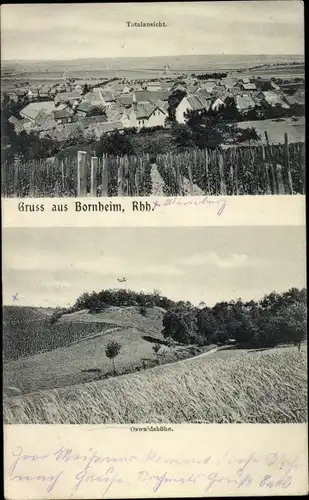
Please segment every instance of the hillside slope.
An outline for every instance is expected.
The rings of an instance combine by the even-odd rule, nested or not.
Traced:
[[[53,340],[53,349],[30,356],[8,361],[4,365],[4,387],[16,387],[24,393],[87,382],[103,376],[111,371],[111,363],[105,354],[106,345],[111,340],[115,340],[122,345],[120,353],[116,360],[116,365],[122,374],[126,371],[132,371],[147,357],[155,358],[152,348],[156,339],[163,340],[161,333],[164,310],[155,307],[147,309],[145,316],[141,315],[137,307],[111,307],[104,312],[97,314],[89,314],[87,310],[65,315],[53,325],[45,324],[45,331],[41,332],[42,344],[50,346]]]
[[[86,310],[64,315],[55,323],[51,323],[51,318],[56,309],[52,309],[6,306],[3,309],[3,342],[4,360],[9,361],[71,345],[71,343],[101,332],[114,326],[132,326],[144,330],[149,334],[153,334],[162,329],[162,318],[165,311],[159,308],[150,308],[146,316],[142,316],[137,307],[111,307],[102,313],[91,314]]]
[[[187,423],[192,422],[215,423],[298,423],[307,421],[307,359],[305,347],[301,353],[294,347],[282,347],[272,349],[249,352],[241,351],[232,351],[227,355],[219,352],[172,365],[158,367],[136,374],[132,374],[98,382],[76,386],[65,389],[46,391],[36,395],[20,397],[4,405],[4,423],[59,424],[92,424],[169,423]]]

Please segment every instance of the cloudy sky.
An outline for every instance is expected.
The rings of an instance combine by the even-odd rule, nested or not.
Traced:
[[[151,292],[155,287],[165,295],[176,300],[189,300],[196,304],[203,300],[208,306],[220,301],[241,297],[246,300],[256,299],[273,290],[280,292],[294,286],[305,287],[305,233],[302,227],[278,227],[221,227],[163,228],[13,228],[3,229],[3,291],[5,304],[44,306],[71,306],[81,293],[120,287],[117,278],[127,277],[127,287],[139,291]],[[18,301],[12,300],[16,293]]]
[[[93,57],[97,58],[114,57],[150,56],[202,54],[302,54],[304,41],[303,32],[303,3],[298,0],[257,0],[259,1],[189,2],[180,3],[94,4],[23,4],[1,5],[1,50],[3,59],[49,59],[54,60]],[[165,21],[167,28],[128,28],[125,21],[140,22]]]

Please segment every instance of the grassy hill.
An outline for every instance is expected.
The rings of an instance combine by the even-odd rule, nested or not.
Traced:
[[[111,307],[107,311],[97,314],[89,314],[87,310],[65,315],[55,324],[46,328],[44,334],[50,346],[49,335],[56,336],[56,348],[30,356],[17,359],[4,364],[4,378],[5,386],[13,386],[19,388],[23,393],[86,382],[109,374],[111,370],[111,363],[105,354],[106,345],[111,340],[115,340],[121,344],[121,350],[116,362],[116,366],[120,373],[127,371],[133,371],[143,358],[151,356],[154,360],[155,355],[152,349],[154,343],[145,339],[164,341],[161,335],[163,311],[158,308],[149,308],[143,317],[137,307]]]
[[[54,424],[163,423],[185,423],[192,422],[215,423],[286,423],[305,422],[307,418],[307,361],[305,349],[300,353],[296,347],[281,347],[273,349],[248,352],[244,350],[221,351],[201,356],[167,366],[161,366],[141,372],[101,381],[55,390],[43,391],[38,394],[12,398],[4,403],[4,423]]]
[[[138,308],[130,307],[123,308],[111,307],[102,313],[91,314],[87,309],[70,314],[63,315],[56,323],[52,323],[51,319],[56,310],[52,308],[40,308],[3,306],[3,338],[4,360],[9,361],[60,348],[69,346],[74,342],[84,339],[92,335],[99,334],[115,326],[134,327],[141,329],[149,334],[156,334],[162,330],[162,318],[165,311],[159,308],[149,308],[146,316],[141,315]]]
[[[90,313],[87,309],[64,315],[53,324],[50,321],[55,309],[41,310],[33,308],[9,308],[5,311],[4,330],[6,360],[4,364],[4,392],[9,387],[18,388],[22,394],[80,384],[113,376],[111,362],[104,354],[108,341],[115,340],[121,344],[121,349],[116,361],[117,374],[129,373],[154,366],[160,362],[166,363],[194,355],[200,351],[194,347],[166,347],[161,332],[164,309],[157,307],[146,308],[145,314],[141,314],[139,307],[132,306],[128,307],[111,307],[100,313]],[[153,347],[157,342],[161,345],[159,355],[155,354]]]

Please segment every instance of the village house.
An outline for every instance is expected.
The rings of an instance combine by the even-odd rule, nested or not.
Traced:
[[[9,94],[8,94],[11,101],[14,102],[18,102],[19,98],[20,97],[18,97],[16,92],[9,92]]]
[[[85,128],[89,127],[91,125],[100,123],[104,123],[108,121],[112,121],[113,120],[108,120],[106,116],[104,115],[99,115],[95,116],[89,116],[82,119],[81,118],[81,122]]]
[[[152,91],[149,97],[150,101],[150,102],[154,102],[158,100],[165,102],[167,102],[169,97],[170,97],[171,93],[172,92],[164,90],[161,90],[157,91]]]
[[[290,106],[296,105],[301,106],[305,106],[305,90],[303,89],[298,89],[292,96],[288,96],[287,95],[286,100]]]
[[[263,94],[264,98],[268,104],[272,107],[281,107],[285,109],[289,109],[290,108],[289,104],[282,99],[278,94],[273,91],[264,91]]]
[[[257,87],[256,87],[255,83],[240,83],[239,87],[240,85],[241,90],[248,92],[257,91]]]
[[[221,79],[221,84],[224,85],[227,90],[229,90],[235,86],[237,82],[237,79],[232,77],[228,77],[228,76]]]
[[[122,133],[124,129],[122,123],[118,121],[114,122],[110,122],[106,121],[108,122],[93,123],[89,125],[85,131],[86,134],[91,136],[95,138],[96,139],[100,139],[103,134],[110,134],[115,131]]]
[[[47,115],[52,115],[52,114],[56,109],[56,107],[53,101],[44,101],[42,102],[36,102],[30,103],[24,108],[20,111],[20,115],[24,118],[33,122],[35,122],[39,115],[44,112]]]
[[[122,106],[127,107],[125,108],[130,108],[133,104],[133,95],[120,95],[116,97],[116,103],[118,103]]]
[[[27,89],[19,88],[20,89],[16,89],[15,93],[16,93],[18,100],[23,98],[28,97],[28,91]]]
[[[153,82],[148,82],[146,85],[146,90],[151,91],[156,91],[161,90],[161,82],[159,81],[151,81]]]
[[[250,94],[244,94],[240,95],[236,95],[235,98],[235,104],[238,111],[243,114],[247,113],[250,110],[255,108],[256,107],[256,103]]]
[[[100,87],[96,87],[89,92],[84,96],[84,100],[88,102],[94,107],[105,107],[111,105],[114,101],[115,103],[115,97],[112,93],[112,92],[104,90]]]
[[[250,83],[250,79],[249,77],[245,77],[239,80],[239,84],[248,84]]]
[[[184,97],[179,104],[176,109],[175,113],[176,121],[182,124],[186,123],[187,119],[187,114],[192,111],[195,111],[200,113],[209,110],[211,106],[211,97],[205,89],[202,89],[193,94],[190,94]]]
[[[35,125],[35,122],[28,120],[30,119],[24,118],[14,123],[14,129],[16,133],[20,133],[23,131],[27,132],[28,133],[32,131]]]
[[[63,92],[57,93],[54,99],[54,102],[57,107],[60,104],[67,103],[73,106],[77,106],[81,100],[82,96],[81,91],[74,90],[76,91],[67,92]]]
[[[53,112],[53,117],[56,123],[58,124],[71,123],[73,120],[73,115],[74,115],[73,111],[68,108],[64,108],[66,109],[58,109]]]
[[[43,85],[43,86],[38,88],[38,90],[37,94],[40,99],[49,99],[51,96],[51,88],[47,85]]]
[[[226,91],[218,95],[217,96],[212,104],[211,108],[212,110],[217,112],[223,108],[226,108],[234,99],[230,92]]]
[[[34,88],[30,88],[29,90],[28,88],[27,94],[26,94],[29,100],[31,101],[35,100],[38,96],[38,90]]]
[[[212,93],[214,89],[217,85],[217,82],[213,80],[207,80],[205,81],[200,81],[199,86],[200,84],[200,88],[205,89],[208,91],[206,92]]]
[[[38,133],[39,137],[45,137],[51,133],[52,131],[57,129],[58,125],[56,121],[49,115],[47,115],[43,112],[37,119],[33,127],[33,132],[34,132]]]
[[[85,117],[89,115],[91,111],[92,106],[90,102],[86,101],[81,101],[83,102],[79,103],[75,110],[78,117]]]
[[[150,102],[140,102],[134,104],[129,114],[129,121],[130,127],[135,127],[139,129],[143,128],[147,128],[159,126],[164,127],[166,119],[168,116],[168,114],[164,107]]]
[[[181,91],[186,92],[187,90],[186,85],[183,83],[182,83],[178,82],[180,83],[176,83],[172,86],[171,91],[172,93],[176,91]]]
[[[117,84],[113,86],[113,90],[115,93],[122,94],[129,94],[132,90],[132,86],[128,83],[120,83],[116,82]]]
[[[133,94],[133,103],[146,103],[150,102],[151,95],[149,91],[145,90],[140,90],[142,91],[134,91]]]
[[[121,105],[121,103],[117,102],[106,108],[106,112],[107,120],[110,122],[121,122],[124,128],[129,128],[133,126],[130,121],[130,113],[132,109],[132,104],[129,108],[125,106]]]
[[[20,119],[16,118],[18,117],[12,116],[7,120],[14,126],[15,129],[16,124],[17,126],[20,121]]]

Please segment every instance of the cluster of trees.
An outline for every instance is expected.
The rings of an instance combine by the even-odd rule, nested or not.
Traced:
[[[217,147],[229,139],[235,139],[236,143],[238,137],[235,133],[235,127],[230,127],[237,119],[227,118],[229,113],[232,115],[231,109],[226,108],[221,111],[216,113],[212,111],[200,113],[193,111],[188,113],[187,121],[186,124],[182,124],[174,123],[171,130],[175,144],[178,149],[186,149],[194,147],[201,149],[207,148],[211,149]]]
[[[175,302],[160,294],[159,290],[154,290],[152,293],[148,294],[141,292],[137,292],[127,289],[107,289],[99,292],[85,293],[80,296],[70,310],[70,312],[84,309],[88,309],[89,311],[94,313],[102,311],[110,306],[128,306],[151,307],[155,306],[164,308],[165,309],[169,309],[173,307],[179,307],[188,306],[190,303]]]
[[[191,75],[199,80],[218,79],[226,78],[227,77],[227,73],[225,72],[215,72],[211,73],[208,73],[196,75],[195,74]]]
[[[299,345],[306,335],[306,311],[307,295],[305,289],[300,290],[293,288],[281,295],[274,292],[266,296],[259,302],[252,301],[244,303],[241,299],[234,301],[217,303],[213,308],[206,307],[202,309],[178,305],[168,310],[163,318],[163,337],[185,344],[207,345],[212,344],[226,344],[232,340],[239,346],[256,348],[261,347],[272,347],[281,343],[292,343]]]

